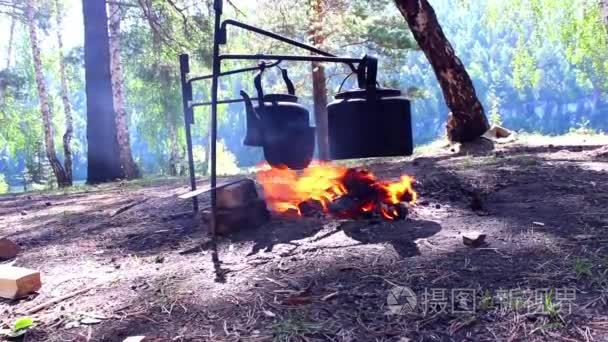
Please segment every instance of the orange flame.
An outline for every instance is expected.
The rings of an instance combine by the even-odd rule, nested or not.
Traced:
[[[271,168],[264,164],[257,174],[257,180],[262,185],[265,197],[270,210],[281,213],[302,215],[298,205],[307,200],[317,200],[322,207],[323,212],[327,213],[329,204],[342,196],[348,194],[348,187],[344,182],[349,169],[345,167],[326,163],[314,163],[307,168],[299,172],[284,167],[278,168]],[[369,200],[361,205],[358,209],[360,213],[372,212],[380,205],[378,212],[387,219],[395,219],[400,213],[392,206],[402,202],[415,203],[417,195],[413,188],[413,178],[406,175],[402,176],[398,182],[379,182],[372,173],[365,171],[359,171],[348,175],[366,184],[377,191],[380,198]]]

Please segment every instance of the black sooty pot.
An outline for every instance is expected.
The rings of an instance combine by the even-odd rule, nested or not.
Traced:
[[[413,143],[411,117],[410,101],[401,95],[401,91],[397,89],[379,88],[376,83],[377,67],[377,58],[365,56],[359,66],[357,73],[359,88],[338,93],[335,100],[328,105],[328,123],[330,147],[330,158],[335,159],[347,159],[377,157],[406,156],[413,154]]]

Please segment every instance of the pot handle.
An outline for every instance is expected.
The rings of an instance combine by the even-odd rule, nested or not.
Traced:
[[[359,88],[371,90],[375,90],[377,85],[377,78],[378,60],[375,56],[365,55],[362,59],[357,70],[357,76],[358,84]]]

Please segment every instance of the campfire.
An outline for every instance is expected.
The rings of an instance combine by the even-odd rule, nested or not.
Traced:
[[[308,216],[331,215],[342,218],[366,218],[381,217],[387,220],[395,220],[407,218],[409,204],[415,203],[417,195],[413,188],[413,178],[404,174],[398,181],[392,182],[378,180],[374,174],[365,170],[324,163],[316,163],[301,171],[290,170],[286,167],[276,168],[265,166],[257,173],[257,180],[263,188],[266,202],[271,211],[282,215],[295,216]]]

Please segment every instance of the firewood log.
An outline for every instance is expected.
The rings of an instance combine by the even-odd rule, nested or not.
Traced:
[[[250,179],[244,179],[240,181],[217,189],[217,203],[219,208],[238,208],[249,202],[258,198],[258,196],[254,181]]]
[[[0,266],[0,297],[8,299],[14,299],[22,297],[32,293],[40,289],[41,285],[40,272],[26,268],[9,266]]]

